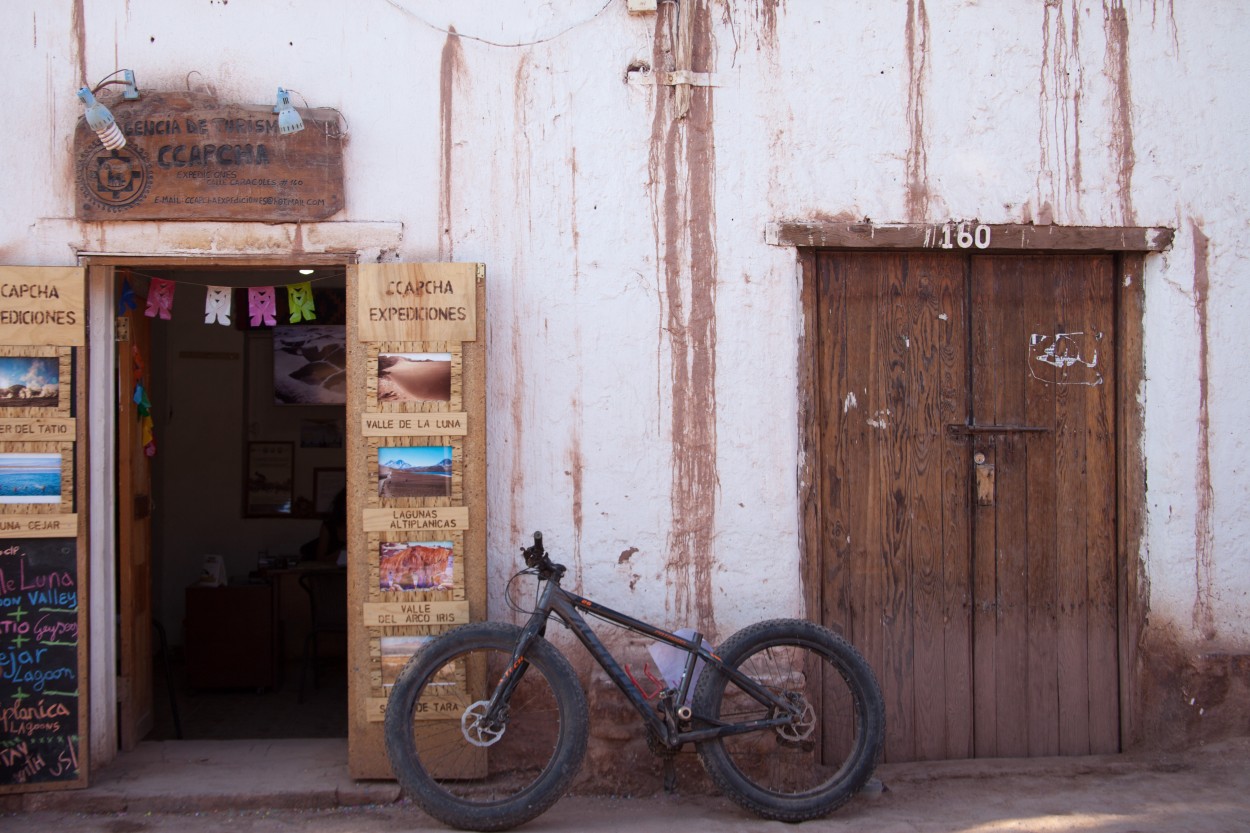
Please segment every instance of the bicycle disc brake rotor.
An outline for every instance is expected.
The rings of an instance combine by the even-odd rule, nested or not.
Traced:
[[[461,720],[462,734],[469,743],[478,747],[488,747],[496,743],[503,735],[507,724],[501,723],[493,725],[486,723],[484,719],[489,702],[485,700],[480,700],[468,706],[462,715]]]
[[[799,702],[803,707],[798,717],[788,724],[778,726],[777,731],[782,739],[789,742],[798,742],[806,740],[813,734],[816,726],[816,715],[812,704],[804,698],[800,697]]]

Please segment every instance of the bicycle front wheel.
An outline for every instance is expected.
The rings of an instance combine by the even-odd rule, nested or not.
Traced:
[[[589,731],[586,699],[571,664],[549,643],[539,637],[525,656],[527,665],[498,723],[485,721],[485,704],[509,663],[522,630],[512,625],[486,622],[457,627],[430,643],[414,656],[399,675],[389,695],[384,725],[387,751],[396,776],[407,795],[433,817],[456,828],[485,831],[504,830],[529,821],[547,810],[561,797],[576,774],[584,756]]]
[[[698,743],[698,755],[712,779],[729,798],[764,818],[796,823],[825,815],[850,799],[868,780],[879,758],[884,736],[884,703],[872,669],[849,643],[827,628],[801,620],[780,619],[757,623],[736,633],[717,650],[724,663],[792,706],[797,719],[773,728],[728,736]],[[781,717],[783,712],[748,693],[724,672],[708,665],[699,677],[694,700],[694,712],[710,720],[733,725]]]

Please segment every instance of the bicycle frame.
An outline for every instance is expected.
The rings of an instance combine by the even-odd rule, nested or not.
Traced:
[[[558,575],[546,579],[536,606],[514,649],[509,666],[496,685],[486,711],[487,720],[496,720],[528,666],[525,655],[533,641],[545,634],[547,622],[553,613],[570,629],[631,703],[650,730],[670,748],[678,749],[686,743],[752,732],[790,724],[801,716],[794,706],[728,665],[717,655],[703,646],[702,635],[696,632],[689,640],[565,590],[560,586]],[[689,692],[695,666],[700,659],[725,675],[742,690],[762,704],[772,707],[776,716],[742,723],[726,723],[695,714],[682,723],[700,722],[704,727],[684,730],[670,726],[650,704],[639,688],[584,619],[580,610],[686,652],[688,657],[674,703],[685,704]]]

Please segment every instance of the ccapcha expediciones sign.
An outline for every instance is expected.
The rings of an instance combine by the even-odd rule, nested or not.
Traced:
[[[77,218],[88,221],[151,220],[202,220],[292,222],[322,220],[341,210],[344,202],[342,148],[337,113],[331,110],[299,110],[305,126],[303,131],[282,135],[272,106],[225,104],[205,93],[142,93],[139,100],[110,99],[106,102],[128,143],[120,150],[105,149],[93,130],[80,118],[74,141]]]

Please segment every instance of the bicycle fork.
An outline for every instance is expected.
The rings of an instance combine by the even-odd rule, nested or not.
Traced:
[[[548,605],[552,587],[549,583],[544,589],[540,602],[524,628],[514,647],[509,664],[497,682],[481,716],[478,721],[493,732],[501,734],[506,725],[508,714],[508,707],[511,697],[527,671],[529,664],[525,657],[534,640],[543,636],[550,613]]]

